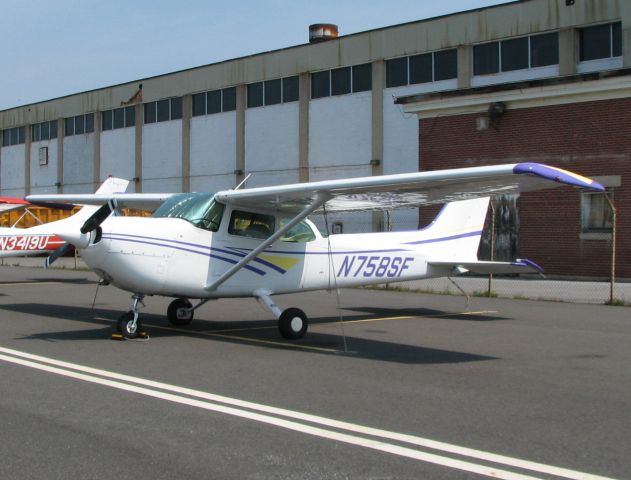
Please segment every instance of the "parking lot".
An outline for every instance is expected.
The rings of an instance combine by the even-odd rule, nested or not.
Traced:
[[[310,316],[311,326],[304,340],[288,342],[282,338],[268,312],[251,299],[214,301],[199,309],[191,326],[172,328],[164,316],[169,299],[148,297],[140,315],[150,339],[115,341],[109,339],[118,316],[129,308],[129,295],[110,286],[98,288],[92,272],[0,267],[0,291],[0,478],[171,478],[332,479],[591,478],[630,478],[631,325],[628,308],[520,300],[474,298],[466,311],[462,297],[358,289],[300,294],[274,297],[281,308],[299,306]]]

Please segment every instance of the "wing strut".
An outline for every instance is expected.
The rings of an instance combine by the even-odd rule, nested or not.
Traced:
[[[270,246],[284,235],[289,230],[312,213],[330,199],[330,196],[320,191],[316,196],[315,200],[292,219],[272,235],[265,240],[256,248],[225,272],[216,280],[203,288],[207,291],[215,291],[219,286],[230,278],[246,265],[260,253]]]

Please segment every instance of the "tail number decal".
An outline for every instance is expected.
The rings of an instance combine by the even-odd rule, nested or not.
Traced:
[[[57,245],[49,245],[49,243],[63,243],[63,241],[51,235],[45,236],[14,236],[0,237],[0,250],[16,251],[43,250],[55,248]]]
[[[384,277],[391,278],[396,278],[400,277],[403,271],[409,269],[410,264],[414,261],[414,257],[384,256],[346,255],[336,277],[375,277],[380,278]]]

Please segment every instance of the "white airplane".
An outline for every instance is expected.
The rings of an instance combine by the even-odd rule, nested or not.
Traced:
[[[44,223],[28,228],[21,228],[17,226],[25,215],[31,212],[27,209],[34,205],[24,200],[14,198],[0,197],[0,213],[5,213],[13,210],[24,209],[25,213],[10,227],[0,227],[0,257],[31,256],[42,254],[51,254],[55,257],[48,257],[50,262],[67,252],[71,246],[67,242],[55,234],[56,230],[68,224],[75,225],[80,222],[85,222],[99,208],[92,206],[86,206],[74,215],[65,219],[48,223]],[[126,179],[108,178],[96,192],[102,195],[125,191],[129,183]],[[42,205],[53,208],[68,207],[68,204],[58,204],[42,203]]]
[[[540,268],[532,261],[496,262],[478,261],[477,253],[490,195],[530,191],[563,184],[601,191],[603,187],[592,180],[570,172],[541,164],[523,163],[337,180],[269,187],[229,190],[216,193],[50,195],[30,195],[27,200],[103,205],[82,224],[70,221],[54,226],[54,233],[77,248],[85,262],[105,281],[133,294],[131,310],[118,319],[118,328],[126,338],[135,338],[139,333],[138,305],[146,295],[160,295],[175,298],[168,307],[167,318],[174,325],[186,325],[193,319],[194,311],[209,300],[224,297],[255,297],[277,317],[279,331],[285,338],[298,339],[306,333],[308,321],[304,312],[297,308],[280,309],[271,297],[278,294],[447,276],[466,272],[491,273],[539,272]],[[401,208],[448,202],[430,226],[417,231],[322,236],[307,216],[315,212],[333,212]],[[150,218],[109,216],[122,205],[137,206],[160,205]],[[200,300],[193,306],[190,298]]]

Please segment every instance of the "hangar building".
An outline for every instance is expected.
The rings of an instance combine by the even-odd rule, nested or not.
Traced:
[[[109,174],[131,179],[136,192],[177,191],[213,191],[234,187],[251,173],[247,186],[254,186],[519,161],[541,161],[595,176],[609,188],[618,207],[618,274],[631,279],[631,214],[623,207],[630,204],[631,144],[631,3],[627,0],[525,0],[338,37],[316,36],[317,41],[0,111],[0,196],[20,196],[31,193],[90,192]],[[523,195],[518,205],[520,228],[515,250],[542,263],[550,273],[602,277],[608,276],[613,221],[604,196],[553,191],[535,195]],[[344,232],[386,228],[382,215],[361,214],[343,218]],[[418,228],[418,211],[395,212],[394,229]]]

